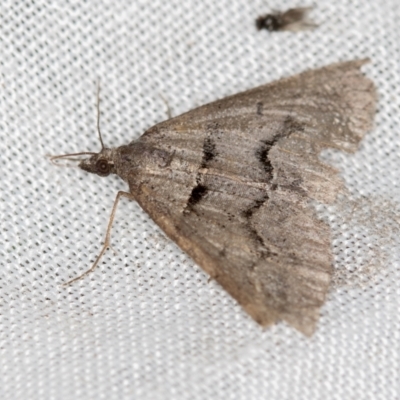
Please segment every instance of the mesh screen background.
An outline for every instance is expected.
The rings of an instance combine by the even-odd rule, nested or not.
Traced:
[[[237,0],[171,1],[9,1],[0,4],[0,152],[1,156],[0,317],[0,397],[4,399],[352,399],[398,399],[400,324],[399,302],[400,116],[400,3],[396,0],[373,1],[319,1],[311,15],[320,25],[316,31],[297,33],[256,32],[254,18],[275,8],[283,10],[300,4],[286,1]],[[205,273],[166,238],[135,202],[121,201],[113,229],[112,242],[116,254],[108,250],[94,273],[69,287],[60,284],[89,268],[100,249],[116,191],[127,189],[118,177],[103,179],[72,168],[56,168],[45,156],[100,148],[96,130],[96,78],[101,78],[102,133],[107,146],[126,144],[166,116],[165,97],[174,116],[205,103],[289,75],[334,62],[366,57],[373,61],[362,69],[376,84],[380,95],[375,127],[362,142],[359,151],[353,155],[330,150],[321,157],[339,169],[348,190],[332,206],[317,206],[321,216],[332,226],[335,261],[335,280],[314,337],[306,338],[284,323],[262,331],[215,282],[209,282]]]

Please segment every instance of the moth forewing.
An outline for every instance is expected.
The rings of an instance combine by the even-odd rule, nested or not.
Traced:
[[[309,71],[208,104],[156,125],[130,144],[112,150],[108,159],[112,164],[112,170],[128,183],[131,195],[170,238],[236,299],[257,322],[265,326],[284,320],[306,335],[312,334],[318,321],[319,311],[325,300],[332,274],[332,258],[329,225],[319,220],[311,203],[315,201],[331,203],[343,185],[335,169],[323,163],[318,156],[323,148],[332,147],[346,151],[355,151],[361,138],[372,126],[375,109],[376,95],[373,83],[361,73],[360,68],[368,60],[356,60]],[[106,235],[109,241],[110,225]]]

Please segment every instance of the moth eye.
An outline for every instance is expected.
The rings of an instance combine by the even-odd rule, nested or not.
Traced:
[[[96,171],[99,175],[103,175],[104,176],[109,174],[111,169],[111,167],[107,160],[103,159],[99,159],[96,163]]]

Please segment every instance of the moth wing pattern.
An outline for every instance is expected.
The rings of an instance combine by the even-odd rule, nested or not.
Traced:
[[[213,102],[161,123],[148,130],[139,140],[146,153],[155,155],[152,162],[137,169],[134,176],[128,178],[130,189],[141,206],[171,239],[193,258],[205,271],[229,292],[258,323],[266,327],[282,319],[307,335],[313,334],[330,285],[333,265],[329,226],[318,219],[310,202],[314,200],[325,203],[333,202],[343,184],[335,169],[319,160],[319,152],[326,147],[354,152],[365,133],[372,127],[376,98],[374,84],[360,72],[360,67],[369,60],[356,60],[309,71]]]

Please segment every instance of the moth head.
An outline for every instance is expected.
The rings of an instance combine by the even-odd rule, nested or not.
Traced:
[[[115,173],[115,170],[113,158],[114,153],[112,149],[105,148],[99,153],[95,154],[88,158],[81,161],[78,166],[83,170],[92,173],[96,174],[100,176],[107,176],[112,173]]]
[[[100,129],[100,85],[98,80],[97,85],[97,130],[101,146],[101,150],[99,153],[93,152],[83,152],[54,156],[50,158],[52,162],[56,164],[54,160],[62,159],[66,159],[74,161],[79,161],[78,167],[88,172],[96,174],[100,176],[107,176],[112,173],[116,173],[114,160],[116,157],[116,150],[107,148],[104,145]],[[80,157],[85,155],[90,157],[82,160]]]
[[[115,153],[115,149],[103,148],[100,153],[88,152],[84,152],[67,154],[54,156],[49,159],[56,165],[61,165],[55,160],[64,159],[74,162],[79,161],[78,167],[84,171],[96,174],[100,176],[108,176],[109,174],[116,173],[116,170],[114,161]],[[82,159],[81,156],[91,156],[88,158]],[[68,162],[67,164],[62,165],[69,166]]]

